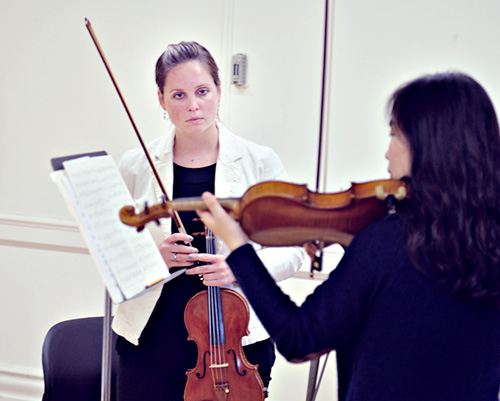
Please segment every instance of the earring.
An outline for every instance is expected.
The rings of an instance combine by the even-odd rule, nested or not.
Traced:
[[[167,114],[165,110],[164,113],[164,120],[167,120]]]

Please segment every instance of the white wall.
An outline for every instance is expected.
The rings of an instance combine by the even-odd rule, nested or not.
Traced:
[[[337,185],[345,179],[362,181],[376,179],[386,174],[387,164],[384,157],[389,137],[388,121],[385,117],[386,102],[391,93],[401,84],[423,74],[455,69],[470,74],[483,84],[491,96],[498,109],[500,105],[500,41],[498,19],[500,15],[500,2],[493,0],[430,0],[408,1],[386,0],[341,0],[336,2],[334,29],[331,116],[332,122],[329,161],[329,190],[337,190]]]
[[[153,74],[155,61],[168,43],[195,39],[211,50],[220,67],[223,86],[222,120],[236,133],[276,148],[293,180],[314,189],[318,142],[324,0],[185,0],[148,0],[141,2],[126,0],[46,0],[0,0],[0,183],[3,191],[0,200],[0,399],[38,400],[41,393],[41,345],[47,329],[59,320],[103,313],[103,288],[82,241],[53,183],[49,179],[51,157],[104,149],[117,161],[126,149],[139,146],[136,138],[84,25],[84,16],[90,19],[137,124],[146,141],[162,134],[167,127],[157,101]],[[384,110],[387,97],[401,83],[423,73],[455,69],[469,73],[483,83],[497,105],[500,101],[500,25],[500,3],[496,0],[422,0],[414,3],[395,0],[336,0],[333,12],[331,87],[329,111],[327,180],[323,188],[331,192],[346,188],[350,181],[363,181],[387,177],[384,153],[389,140]],[[280,359],[274,374],[272,401],[305,399],[308,365],[291,365]],[[228,72],[231,55],[240,52],[248,54],[248,87],[238,88],[230,85]],[[295,278],[282,286],[300,301],[318,283]],[[317,401],[335,399],[335,372],[330,365]]]

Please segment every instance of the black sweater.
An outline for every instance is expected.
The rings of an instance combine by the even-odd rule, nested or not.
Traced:
[[[399,217],[395,215],[371,225],[355,238],[338,266],[299,308],[280,289],[269,275],[249,244],[235,250],[227,260],[250,302],[277,345],[279,351],[289,360],[303,360],[306,356],[327,350],[336,350],[339,380],[339,400],[344,401],[399,401],[497,401],[500,383],[500,311],[491,311],[452,297],[444,287],[420,273],[410,263],[405,252],[404,238]]]

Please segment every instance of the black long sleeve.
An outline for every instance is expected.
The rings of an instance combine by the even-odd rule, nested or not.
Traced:
[[[418,272],[407,259],[399,218],[394,216],[376,223],[357,236],[347,251],[339,265],[322,284],[298,308],[281,290],[269,275],[250,245],[244,246],[234,251],[227,260],[253,308],[276,343],[279,351],[289,360],[300,360],[310,355],[330,349],[337,350],[339,382],[339,400],[472,401],[497,401],[500,381],[500,312],[486,310],[454,298],[440,284]]]

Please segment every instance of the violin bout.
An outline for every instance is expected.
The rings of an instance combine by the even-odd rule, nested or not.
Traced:
[[[186,306],[184,317],[189,336],[188,339],[196,342],[198,350],[198,357],[196,367],[187,371],[187,382],[184,394],[184,401],[264,401],[263,383],[258,371],[258,366],[250,364],[246,358],[241,343],[242,337],[248,334],[249,309],[246,300],[238,293],[232,290],[215,288],[220,294],[220,302],[214,301],[208,292],[215,289],[210,288],[193,296]],[[218,312],[210,311],[215,302],[221,309],[222,315],[218,316]]]

